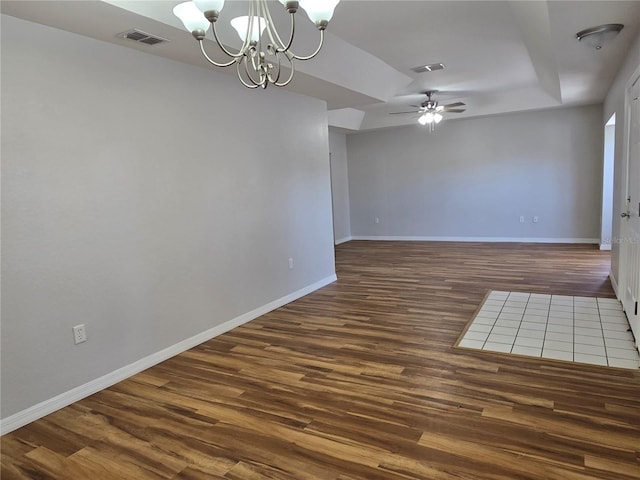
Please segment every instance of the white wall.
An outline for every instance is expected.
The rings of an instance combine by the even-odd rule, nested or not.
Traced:
[[[248,91],[231,76],[190,66],[9,17],[2,16],[2,413],[3,419],[261,307],[335,277],[334,267],[327,115],[324,102],[278,90]],[[85,323],[89,341],[74,347],[72,325]],[[294,257],[295,269],[288,270],[288,257]]]
[[[616,243],[616,238],[620,238],[620,213],[625,210],[624,188],[622,184],[623,170],[626,166],[624,155],[624,146],[626,142],[625,125],[626,125],[625,96],[627,84],[640,67],[640,35],[638,35],[632,46],[605,99],[603,113],[603,123],[607,121],[612,115],[616,114],[614,167],[613,232],[613,239],[611,263],[611,275],[615,284],[619,282],[620,243]]]
[[[613,190],[614,178],[613,180],[614,164],[615,136],[615,118],[613,118],[614,123],[605,125],[604,130],[603,176],[602,187],[602,204],[601,221],[600,248],[603,250],[610,250],[612,241],[612,217],[614,209],[613,206]]]
[[[420,125],[349,135],[347,140],[352,234],[354,238],[414,238],[585,241],[596,243],[599,235],[603,139],[601,105],[445,121],[431,135]],[[533,216],[539,216],[539,223],[533,223]],[[521,215],[525,217],[525,223],[518,222]]]
[[[330,130],[329,133],[329,145],[331,156],[331,171],[333,210],[334,239],[336,244],[348,241],[351,237],[350,212],[349,199],[348,176],[346,136],[347,135]]]

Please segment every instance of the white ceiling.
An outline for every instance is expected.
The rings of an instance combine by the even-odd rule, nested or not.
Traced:
[[[326,43],[319,56],[307,62],[297,62],[295,79],[288,89],[328,101],[331,123],[348,131],[390,127],[414,123],[417,115],[388,115],[393,112],[410,110],[426,98],[420,92],[438,89],[435,99],[443,103],[462,101],[468,105],[465,113],[445,115],[446,119],[470,117],[525,110],[598,103],[602,101],[630,46],[640,31],[640,1],[589,0],[585,1],[462,1],[342,0],[328,28]],[[180,61],[209,68],[202,58],[196,42],[172,14],[172,7],[181,0],[46,1],[1,1],[0,6],[2,13]],[[582,29],[606,23],[623,23],[625,27],[615,40],[599,51],[578,42],[574,34]],[[303,54],[314,49],[317,33],[304,14],[300,12],[295,50]],[[149,46],[118,38],[118,33],[137,28],[171,40],[164,44]],[[227,0],[219,22],[246,13],[246,1]],[[415,66],[441,62],[447,66],[444,70],[417,74],[410,70]],[[272,15],[283,20],[282,30],[288,30],[287,16],[279,3],[273,0]],[[224,42],[234,47],[237,37],[234,32],[221,28]],[[217,46],[211,42],[209,49],[215,53]]]

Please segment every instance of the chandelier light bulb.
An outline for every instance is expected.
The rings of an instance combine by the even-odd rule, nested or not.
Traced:
[[[240,16],[242,17],[237,17],[231,20],[231,24],[237,32],[241,40],[245,40],[247,36],[247,32],[249,28],[250,18],[249,16]],[[262,17],[253,16],[253,20],[252,29],[249,41],[257,43],[259,40],[266,27],[267,21]]]
[[[224,6],[225,0],[193,0],[193,2],[198,9],[203,13],[210,11],[215,11],[220,12]]]
[[[443,116],[439,113],[435,113],[433,116],[434,121],[436,124],[440,123],[440,122],[443,118]]]
[[[432,112],[428,112],[423,116],[425,116],[426,122],[426,123],[430,123],[434,122],[434,115]]]
[[[425,125],[428,123],[426,116],[426,114],[423,114],[423,115],[419,117],[418,122],[422,125],[424,126]]]
[[[193,2],[189,1],[177,5],[174,7],[173,12],[182,22],[186,29],[190,32],[195,32],[201,30],[205,32],[209,29],[210,23],[204,16],[202,12],[197,7]]]
[[[311,21],[317,24],[320,22],[329,22],[333,15],[335,8],[339,2],[339,0],[299,0],[299,4],[306,12]]]

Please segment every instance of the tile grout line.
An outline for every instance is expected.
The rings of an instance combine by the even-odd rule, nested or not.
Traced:
[[[573,331],[574,327],[572,326],[572,332],[568,334],[572,337],[570,341],[558,340],[549,340],[559,343],[566,343],[571,344],[572,348],[571,356],[571,360],[564,360],[567,361],[575,362],[574,351],[575,331]],[[560,307],[571,307],[572,311],[570,312],[564,312],[560,309],[558,313],[571,313],[572,318],[571,318],[573,326],[574,320],[574,297],[568,295],[564,297],[570,298],[571,305],[564,303],[558,303],[557,306]],[[554,296],[557,297],[563,297],[563,295],[554,295],[552,294],[549,308],[549,312],[547,320],[547,325],[545,329],[545,335],[544,340],[546,345],[547,337],[546,339],[547,333],[557,333],[555,332],[548,332],[548,328],[550,319],[550,311],[553,305]],[[565,350],[560,350],[553,348],[549,348],[550,351],[556,351],[560,353],[570,353]],[[565,320],[565,318],[560,316],[559,319]],[[557,332],[560,333],[567,334],[567,332]],[[555,358],[553,357],[544,357],[541,358]],[[561,323],[557,325],[565,325]]]
[[[610,366],[609,357],[604,333],[604,329],[602,323],[602,317],[600,309],[600,305],[596,297],[596,302],[600,327],[605,354],[605,358],[607,363],[607,366]]]
[[[494,320],[494,322],[491,327],[490,331],[488,333],[487,337],[483,343],[481,350],[484,350],[484,348],[488,340],[488,339],[492,332],[504,307],[511,292],[510,293],[509,291],[507,296],[504,300],[500,300],[503,302],[501,309],[500,307],[500,311]],[[487,299],[488,300],[493,292],[495,291],[491,290],[489,296]]]
[[[551,306],[553,299],[553,294],[551,294],[549,299],[549,303],[547,311],[547,316],[545,325],[545,329],[543,337],[543,343],[541,349],[540,357],[543,358],[544,346],[545,345],[547,332],[550,318],[550,314]]]

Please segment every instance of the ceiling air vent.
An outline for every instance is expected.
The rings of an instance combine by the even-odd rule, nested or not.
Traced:
[[[412,68],[411,70],[417,73],[421,73],[430,72],[437,70],[441,70],[445,68],[445,65],[441,63],[432,63],[434,64],[423,65],[416,67]]]
[[[143,43],[149,45],[155,45],[161,43],[168,42],[169,40],[164,38],[141,31],[142,30],[133,29],[119,34],[118,37],[119,37],[135,41],[139,43]]]

